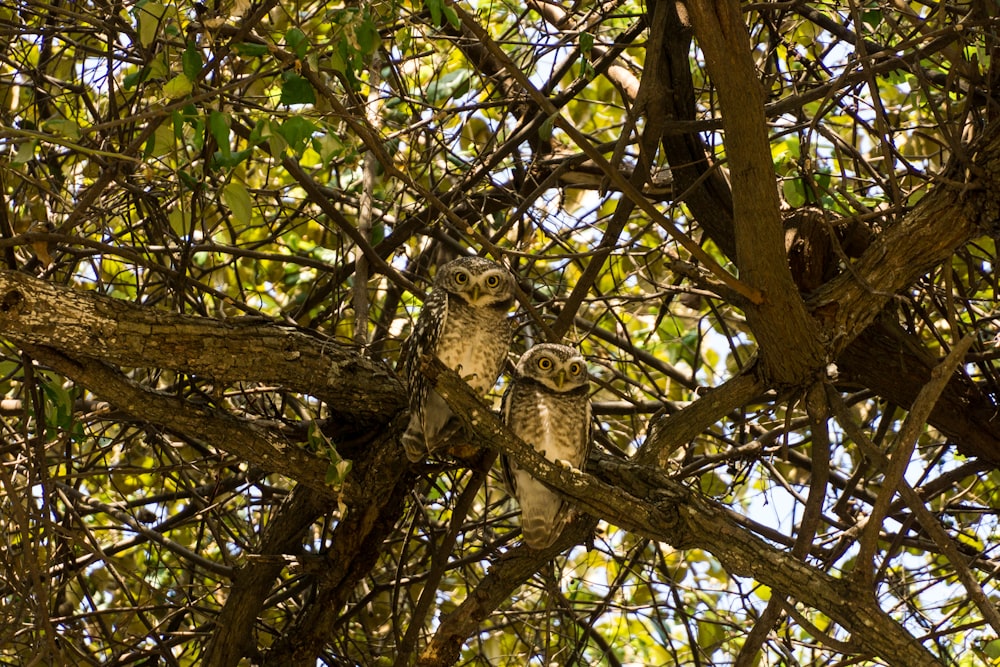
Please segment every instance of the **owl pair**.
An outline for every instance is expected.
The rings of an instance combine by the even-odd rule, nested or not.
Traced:
[[[431,293],[406,344],[404,368],[410,391],[410,421],[402,440],[409,460],[417,461],[448,443],[462,427],[444,400],[430,387],[419,369],[419,357],[433,353],[447,366],[457,371],[480,396],[487,394],[499,378],[513,337],[507,315],[514,302],[514,276],[503,267],[482,257],[462,257],[439,268]],[[573,348],[555,344],[538,344],[527,350],[517,363],[512,380],[503,398],[503,419],[514,433],[551,461],[563,461],[582,469],[590,447],[590,406],[587,368],[583,357]],[[521,505],[523,538],[529,548],[544,549],[553,543],[572,516],[572,509],[562,498],[505,457],[501,457],[505,481]]]

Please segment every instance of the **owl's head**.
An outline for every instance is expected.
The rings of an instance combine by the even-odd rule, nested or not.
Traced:
[[[559,344],[544,343],[535,345],[522,355],[516,366],[516,377],[533,380],[553,391],[561,393],[569,392],[588,385],[588,373],[585,359],[578,351],[571,347]]]
[[[440,267],[435,278],[434,284],[436,289],[443,289],[473,307],[509,306],[514,297],[514,278],[506,268],[486,258],[469,256],[456,259]]]

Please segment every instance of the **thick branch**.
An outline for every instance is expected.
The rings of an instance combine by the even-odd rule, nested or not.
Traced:
[[[917,340],[888,318],[884,317],[878,320],[841,354],[837,363],[841,378],[849,382],[858,382],[900,406],[911,406],[920,390],[930,379],[931,371],[937,361]],[[961,453],[1000,465],[1000,422],[996,418],[997,407],[984,391],[964,373],[958,373],[953,376],[931,413],[929,423],[953,440]]]
[[[597,466],[597,476],[553,464],[509,432],[458,376],[434,358],[424,357],[422,368],[437,390],[484,445],[510,455],[531,474],[571,498],[577,507],[626,529],[680,548],[702,548],[715,555],[732,574],[751,577],[824,613],[854,634],[858,641],[891,664],[908,667],[939,664],[909,633],[879,608],[873,596],[860,596],[850,585],[808,565],[775,548],[735,523],[724,508],[695,494],[691,490],[651,468],[605,459]]]
[[[695,401],[681,410],[661,417],[654,416],[650,421],[647,432],[647,439],[642,449],[636,456],[636,463],[665,467],[671,455],[680,448],[684,447],[731,411],[747,404],[767,389],[754,373],[744,373],[731,378],[721,385],[712,389]]]
[[[763,302],[746,306],[748,322],[757,339],[764,377],[784,385],[798,385],[814,375],[826,357],[815,322],[806,310],[788,268],[783,239],[783,231],[771,152],[766,129],[762,90],[751,55],[749,36],[736,0],[692,0],[687,3],[696,37],[706,58],[707,68],[718,91],[733,189],[735,247],[740,279],[766,295]]]
[[[338,499],[344,508],[323,557],[324,568],[317,581],[317,587],[309,607],[267,653],[262,664],[286,667],[293,665],[315,665],[329,639],[330,632],[361,579],[369,575],[383,553],[385,539],[395,528],[406,506],[407,498],[416,482],[418,469],[408,465],[398,438],[404,426],[404,417],[400,417],[379,437],[375,438],[362,456],[357,459]]]
[[[936,266],[949,258],[957,248],[982,235],[994,231],[1000,218],[1000,130],[995,130],[973,154],[981,160],[959,177],[967,179],[964,183],[942,182],[924,197],[913,210],[897,224],[886,229],[850,268],[815,292],[809,300],[809,307],[823,322],[832,340],[835,354],[843,351],[863,330],[869,326],[892,298]]]
[[[305,331],[252,320],[247,324],[237,320],[222,321],[166,312],[43,281],[18,272],[0,272],[0,335],[18,343],[48,346],[72,356],[86,356],[121,366],[168,369],[210,378],[224,384],[242,381],[263,382],[314,395],[326,402],[334,413],[367,425],[384,424],[392,414],[403,408],[405,394],[398,378],[385,366],[362,356],[354,349],[311,335]]]
[[[203,667],[227,667],[239,664],[240,660],[256,649],[255,634],[256,621],[264,604],[285,564],[281,559],[264,558],[250,560],[237,571],[223,607],[217,617],[208,648],[202,660]],[[325,510],[325,505],[315,493],[303,486],[296,486],[285,499],[265,528],[257,555],[268,556],[290,553],[299,550],[305,529]]]
[[[526,581],[545,564],[570,547],[583,541],[593,533],[595,521],[586,515],[577,518],[548,549],[535,551],[522,544],[507,553],[492,566],[487,574],[452,613],[442,619],[438,628],[417,661],[418,667],[446,667],[455,664],[459,658],[462,645],[479,630],[483,621],[512,595],[514,591]]]
[[[324,496],[333,497],[335,490],[326,484],[326,473],[329,462],[312,454],[293,443],[287,442],[266,428],[236,417],[225,411],[151,390],[128,378],[119,371],[95,359],[69,357],[59,351],[39,346],[26,346],[25,350],[35,359],[135,417],[197,442],[223,450],[264,470],[281,474],[298,481]]]

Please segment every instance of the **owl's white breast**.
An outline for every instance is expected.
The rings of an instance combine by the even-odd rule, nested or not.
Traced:
[[[506,321],[506,314],[492,309],[472,308],[452,303],[449,308],[447,320],[438,345],[438,355],[444,364],[458,372],[478,393],[483,394],[492,389],[500,372],[510,341],[510,329]]]
[[[556,394],[533,387],[522,389],[518,396],[513,417],[510,424],[515,433],[551,461],[565,460],[577,467],[582,466],[586,451],[586,443],[589,415],[585,398]]]

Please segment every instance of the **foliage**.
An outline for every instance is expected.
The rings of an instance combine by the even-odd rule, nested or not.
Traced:
[[[19,0],[0,6],[0,206],[3,448],[0,454],[0,655],[5,663],[213,665],[264,664],[683,665],[915,664],[908,655],[955,666],[1000,663],[995,585],[999,440],[995,338],[997,190],[997,9],[990,3],[660,3],[384,1],[353,3],[157,0],[36,3]],[[649,515],[623,515],[610,500],[547,555],[519,546],[516,507],[484,459],[407,464],[397,451],[405,394],[390,376],[437,265],[467,252],[490,255],[512,268],[522,289],[512,360],[534,342],[559,339],[579,346],[591,365],[597,449],[591,472]],[[342,347],[380,371],[357,370],[363,391],[333,386],[275,339],[303,332],[319,355]],[[44,292],[9,287],[16,272],[62,289],[60,317],[31,329],[21,302]],[[623,459],[673,485],[643,493],[607,472]],[[712,30],[707,17],[738,11],[747,34]],[[718,509],[717,534],[697,528],[696,507]],[[675,533],[656,528],[665,504],[679,517]],[[248,348],[240,327],[261,327],[261,345]],[[815,576],[809,596],[792,564]],[[119,324],[97,328],[91,306]],[[735,544],[751,544],[760,557],[749,563]],[[197,325],[205,346],[178,337]]]

